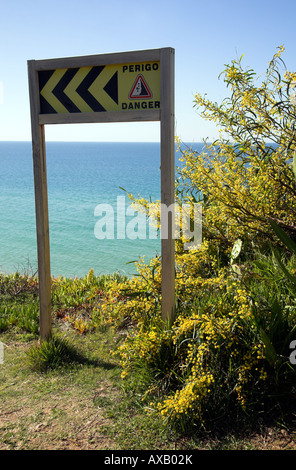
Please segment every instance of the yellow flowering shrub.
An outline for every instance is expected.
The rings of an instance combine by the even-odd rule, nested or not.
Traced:
[[[120,349],[124,376],[139,370],[150,371],[145,397],[150,394],[156,399],[148,406],[169,422],[200,422],[209,414],[239,407],[244,409],[262,399],[267,389],[271,396],[274,388],[288,377],[279,370],[287,370],[287,348],[282,342],[295,326],[295,311],[292,306],[287,319],[285,302],[293,303],[286,287],[277,276],[266,278],[266,273],[273,262],[269,256],[270,245],[281,245],[270,226],[270,220],[277,222],[291,236],[295,235],[296,189],[291,162],[296,145],[295,134],[295,107],[291,99],[295,80],[295,73],[286,72],[282,80],[279,70],[284,47],[280,47],[268,65],[265,78],[258,85],[255,71],[242,68],[242,58],[231,63],[224,71],[224,81],[232,94],[219,105],[197,93],[194,106],[202,109],[201,116],[220,124],[220,139],[213,143],[205,143],[204,151],[200,153],[184,147],[177,138],[182,163],[176,183],[176,202],[203,202],[203,244],[197,251],[184,251],[182,236],[176,243],[176,294],[177,318],[169,330],[161,329],[160,308],[160,264],[158,258],[149,266],[139,265],[140,276],[129,284],[131,291],[139,293],[124,304],[125,313],[137,321]],[[236,265],[231,260],[233,245],[239,239],[243,244]],[[267,257],[266,266],[260,270],[255,264],[259,252]],[[149,202],[130,195],[131,200],[148,211]]]
[[[226,386],[234,388],[239,403],[244,406],[244,393],[249,381],[247,371],[259,366],[264,370],[264,356],[259,359],[257,346],[254,342],[246,345],[244,328],[251,314],[250,305],[246,291],[241,288],[241,283],[234,280],[226,268],[220,269],[215,277],[209,278],[209,271],[204,278],[203,267],[206,259],[211,266],[210,259],[205,258],[206,246],[200,252],[186,253],[182,264],[181,257],[176,257],[179,264],[176,276],[176,294],[179,306],[177,319],[170,329],[163,328],[160,309],[160,282],[159,267],[155,271],[156,260],[152,260],[151,265],[139,264],[138,269],[142,276],[131,279],[123,286],[127,299],[117,302],[111,315],[124,322],[128,317],[133,325],[129,330],[125,339],[119,347],[123,378],[143,372],[147,381],[147,370],[150,383],[146,388],[145,396],[157,394],[161,391],[170,394],[153,407],[166,420],[180,420],[189,414],[190,418],[202,419],[203,407],[215,389],[221,386],[221,373],[228,374],[227,368],[223,371],[224,356],[238,364],[235,370],[231,372],[230,384],[226,382]],[[117,283],[116,289],[123,288]],[[129,293],[135,294],[129,298]]]

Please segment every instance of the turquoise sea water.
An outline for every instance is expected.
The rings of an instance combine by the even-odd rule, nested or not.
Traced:
[[[128,274],[135,272],[134,264],[128,264],[144,255],[146,260],[160,253],[160,239],[127,239],[100,240],[96,238],[94,230],[98,218],[94,214],[97,204],[110,204],[116,210],[117,196],[125,196],[126,208],[130,203],[122,188],[135,195],[140,195],[153,200],[160,199],[160,143],[74,143],[48,142],[46,146],[47,158],[50,240],[51,270],[52,276],[84,276],[92,267],[96,275],[117,271]],[[27,269],[31,271],[37,270],[37,255],[33,171],[31,142],[0,142],[0,271],[6,273],[18,271],[22,272]]]

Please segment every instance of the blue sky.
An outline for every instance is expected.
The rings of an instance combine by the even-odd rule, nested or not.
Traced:
[[[0,7],[0,140],[31,140],[27,69],[27,60],[53,58],[168,47],[175,48],[175,64],[176,134],[184,141],[200,141],[205,138],[213,139],[218,135],[215,126],[201,119],[193,107],[194,93],[207,93],[209,98],[219,102],[228,94],[223,82],[218,76],[226,64],[245,53],[244,64],[253,68],[259,73],[265,73],[268,62],[282,43],[286,49],[283,57],[289,70],[296,70],[295,0],[241,0],[151,0],[147,1],[115,0],[55,0],[43,2],[34,0],[2,0]],[[46,141],[159,141],[159,123],[142,123],[130,123],[94,124],[46,126]]]

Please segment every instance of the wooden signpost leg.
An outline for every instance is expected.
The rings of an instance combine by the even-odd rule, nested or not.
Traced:
[[[29,63],[30,91],[31,117],[32,125],[32,143],[35,193],[36,226],[37,236],[38,268],[39,285],[40,337],[41,341],[50,338],[52,329],[51,324],[51,288],[50,265],[49,229],[48,210],[47,179],[46,158],[44,125],[39,125],[38,120],[38,98],[35,91],[38,90],[36,72],[34,68],[34,61]]]
[[[172,207],[175,201],[175,165],[174,122],[175,118],[174,113],[174,49],[166,48],[161,51],[161,81],[160,85],[162,106],[161,109],[161,204],[167,208]],[[165,230],[167,238],[162,237],[161,241],[162,263],[162,319],[170,324],[174,321],[175,315],[175,246],[171,211],[163,210],[161,213],[161,226],[168,224],[167,231]]]
[[[34,169],[35,191],[36,219],[38,260],[39,292],[40,326],[40,337],[41,341],[50,337],[51,333],[51,290],[50,267],[49,227],[48,214],[47,181],[44,126],[38,126],[38,140],[33,146],[33,157]]]
[[[51,334],[51,289],[50,266],[49,226],[48,215],[47,181],[46,160],[44,130],[44,126],[39,126],[39,152],[33,152],[35,181],[38,181],[35,187],[36,213],[37,238],[38,252],[39,293],[40,309],[40,340],[48,339]]]

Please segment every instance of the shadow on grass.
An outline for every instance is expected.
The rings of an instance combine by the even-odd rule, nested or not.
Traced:
[[[60,336],[52,336],[50,339],[34,343],[27,352],[27,360],[28,364],[33,371],[40,372],[44,372],[55,369],[67,369],[74,366],[86,366],[99,367],[107,370],[111,370],[118,367],[116,364],[99,359],[93,359],[88,357],[81,352],[65,338]]]

